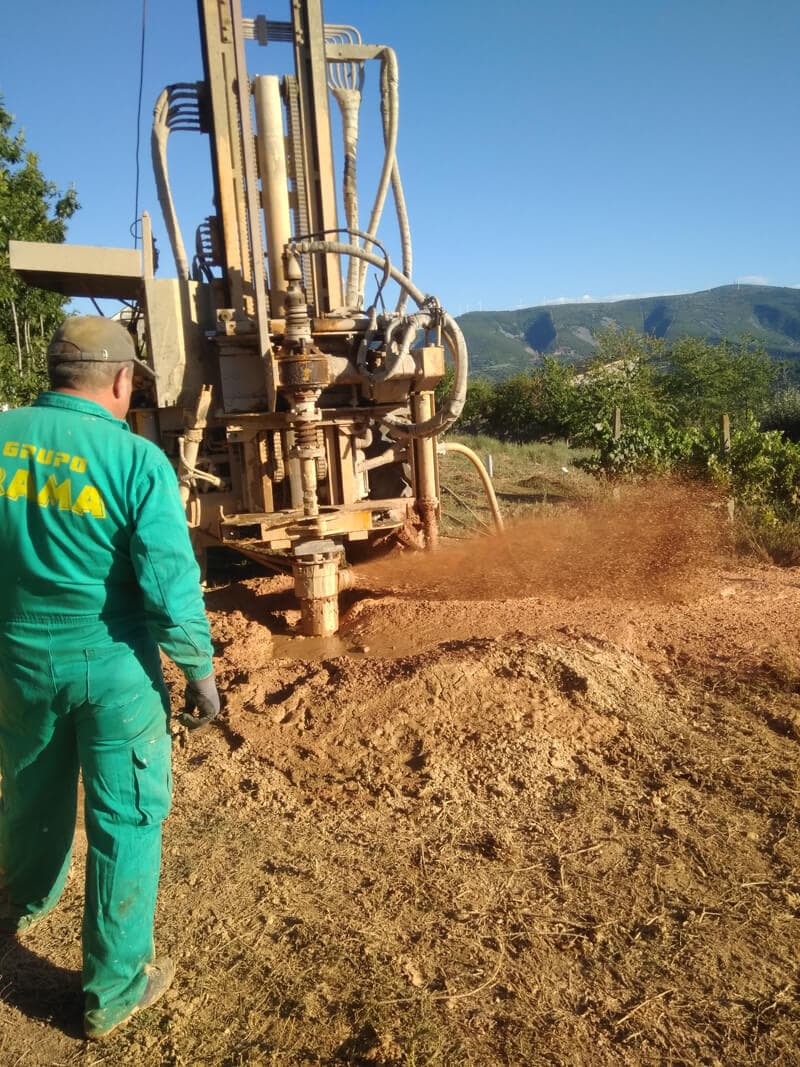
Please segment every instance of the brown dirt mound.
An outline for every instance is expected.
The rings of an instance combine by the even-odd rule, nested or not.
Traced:
[[[648,673],[630,656],[596,642],[581,641],[565,646],[537,643],[520,633],[511,638],[450,642],[422,655],[385,662],[338,659],[316,663],[285,661],[266,671],[255,671],[228,699],[227,724],[233,736],[247,742],[252,753],[283,771],[294,792],[299,788],[310,805],[323,805],[347,783],[364,780],[375,791],[385,783],[425,782],[430,788],[451,768],[466,744],[475,750],[487,749],[482,758],[484,773],[506,778],[525,747],[525,776],[532,781],[617,734],[623,725],[615,710],[634,702],[660,707],[659,692]],[[509,744],[516,749],[511,760]]]
[[[622,504],[549,516],[514,528],[503,551],[487,540],[447,547],[431,559],[396,556],[361,569],[337,639],[319,642],[291,636],[297,616],[284,579],[251,578],[208,595],[227,707],[218,722],[202,734],[176,733],[174,813],[168,822],[157,931],[160,948],[178,959],[178,979],[163,1003],[138,1017],[99,1051],[77,1040],[80,871],[73,876],[61,907],[17,946],[0,948],[0,1063],[19,1064],[410,1065],[795,1064],[800,1035],[798,846],[800,583],[795,572],[734,564],[702,523],[717,531],[720,513],[669,492],[646,514]],[[168,667],[179,704],[178,674]]]

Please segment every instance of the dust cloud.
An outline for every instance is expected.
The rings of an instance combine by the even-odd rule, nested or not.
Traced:
[[[690,590],[696,593],[709,564],[720,559],[726,542],[727,510],[706,491],[690,486],[652,483],[645,487],[626,487],[619,497],[525,519],[507,528],[504,536],[479,534],[465,541],[445,543],[435,553],[396,553],[356,568],[357,587],[389,591],[395,596],[466,600],[519,599],[545,595],[576,599],[590,595],[642,600],[676,600]]]

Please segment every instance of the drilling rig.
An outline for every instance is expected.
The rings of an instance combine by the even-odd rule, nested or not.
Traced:
[[[11,265],[32,285],[73,296],[124,301],[124,316],[156,378],[141,384],[129,417],[133,430],[158,443],[173,460],[196,549],[223,545],[276,569],[291,570],[301,610],[301,633],[328,636],[338,629],[338,592],[347,585],[348,553],[394,539],[428,550],[436,545],[439,514],[437,436],[459,416],[466,392],[467,352],[459,327],[438,301],[413,283],[411,237],[397,160],[398,62],[391,47],[363,43],[355,27],[325,24],[321,0],[290,0],[288,21],[242,17],[241,0],[198,0],[204,71],[203,81],[168,85],[155,104],[151,145],[158,198],[178,276],[157,277],[150,216],[141,216],[141,248],[127,249],[11,242]],[[169,139],[178,130],[208,135],[213,183],[213,213],[197,225],[190,258],[174,205],[169,168]],[[373,124],[383,142],[383,159],[367,221],[359,221],[358,151],[365,77],[374,69],[381,99]],[[389,198],[394,205],[401,262],[393,265],[377,234]],[[282,60],[279,73],[250,74],[245,59],[254,53]],[[449,396],[437,410],[433,393],[445,374],[445,352],[454,364]],[[343,137],[335,150],[332,111]]]

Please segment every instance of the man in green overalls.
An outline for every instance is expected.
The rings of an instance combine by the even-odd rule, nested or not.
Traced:
[[[88,1037],[101,1038],[166,992],[175,972],[171,960],[154,956],[153,924],[161,857],[161,826],[171,803],[169,703],[161,672],[159,647],[181,668],[187,680],[187,709],[208,722],[219,710],[209,629],[175,473],[160,448],[129,431],[126,422],[134,373],[153,375],[137,358],[132,337],[119,323],[96,317],[73,317],[60,327],[47,350],[51,388],[31,406],[0,414],[0,555],[4,563],[0,598],[0,928],[7,933],[31,927],[57,904],[69,870],[76,815],[78,772],[82,771],[88,844],[83,931],[84,1030]]]

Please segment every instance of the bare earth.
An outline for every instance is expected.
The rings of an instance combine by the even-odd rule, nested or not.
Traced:
[[[176,958],[179,977],[166,999],[100,1046],[81,1040],[79,986],[82,835],[78,833],[75,870],[60,908],[18,943],[0,948],[0,1065],[144,1064],[369,1064],[373,1065],[794,1064],[800,1062],[798,811],[800,756],[800,574],[740,560],[726,552],[721,511],[670,492],[536,519],[514,526],[504,544],[490,539],[445,545],[434,555],[395,554],[362,567],[344,605],[341,634],[328,642],[293,636],[298,616],[286,579],[253,577],[221,585],[207,595],[227,707],[217,724],[197,735],[176,727],[174,811],[167,825],[157,930],[158,948]],[[179,677],[169,664],[167,675],[179,704]]]

